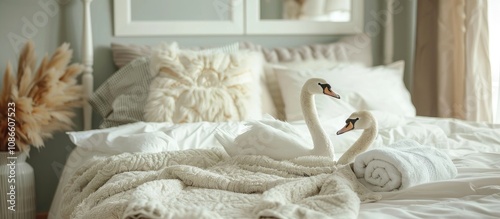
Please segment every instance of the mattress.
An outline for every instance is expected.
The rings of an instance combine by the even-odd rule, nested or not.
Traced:
[[[379,112],[374,112],[379,123],[379,134],[371,148],[377,148],[394,142],[398,140],[410,138],[427,145],[431,145],[448,154],[457,168],[458,174],[456,178],[448,180],[426,183],[398,191],[377,193],[383,196],[381,200],[374,202],[361,204],[358,218],[428,218],[432,217],[447,218],[500,218],[500,159],[500,125],[468,122],[451,119],[442,119],[423,117],[408,118]],[[243,123],[235,122],[227,123],[199,123],[179,125],[164,123],[139,123],[115,128],[73,133],[69,133],[72,140],[77,146],[68,158],[49,212],[49,218],[61,218],[60,209],[64,189],[77,169],[91,160],[96,160],[100,157],[107,157],[123,153],[173,151],[184,150],[194,148],[221,148],[213,135],[217,128],[232,132],[241,132],[245,127]],[[337,158],[358,138],[361,132],[336,136],[336,132],[343,124],[347,115],[336,117],[321,121],[334,144]],[[127,146],[120,137],[131,136],[137,139],[149,139],[141,147],[133,146]],[[168,144],[158,147],[151,139],[175,139],[175,144]],[[303,121],[291,123],[296,127],[307,133],[307,127]]]

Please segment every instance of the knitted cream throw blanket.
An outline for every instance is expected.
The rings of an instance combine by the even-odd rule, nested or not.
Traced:
[[[219,149],[198,149],[152,154],[125,154],[94,160],[81,167],[72,178],[65,189],[62,205],[62,215],[66,218],[221,218],[254,218],[263,217],[286,218],[357,218],[361,201],[373,201],[380,198],[360,184],[349,166],[337,167],[334,161],[317,157],[305,157],[287,161],[278,161],[262,156],[248,156],[228,157],[224,151]]]

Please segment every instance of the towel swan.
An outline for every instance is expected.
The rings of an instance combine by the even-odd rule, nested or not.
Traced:
[[[339,135],[352,130],[359,129],[364,129],[362,135],[353,144],[340,158],[337,162],[339,164],[347,164],[352,162],[357,155],[367,150],[369,146],[373,143],[377,135],[378,129],[378,125],[376,120],[372,113],[368,111],[359,111],[351,114],[346,121],[346,125],[336,133]]]
[[[254,121],[249,122],[250,128],[245,132],[239,135],[235,138],[228,133],[222,130],[218,131],[215,136],[225,149],[230,156],[243,155],[264,155],[277,160],[285,160],[303,156],[324,156],[334,159],[334,152],[332,144],[328,136],[321,126],[316,109],[314,97],[315,94],[324,94],[335,98],[340,99],[340,96],[331,90],[331,86],[323,79],[316,78],[312,78],[305,83],[302,88],[300,97],[302,110],[306,124],[312,137],[313,143],[313,149],[307,148],[310,143],[301,133],[288,123],[273,119]]]

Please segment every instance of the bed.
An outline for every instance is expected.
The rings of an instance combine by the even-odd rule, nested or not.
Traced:
[[[85,127],[89,130],[92,109],[105,118],[99,129],[67,133],[76,147],[68,158],[49,213],[49,218],[341,218],[500,218],[500,125],[470,122],[453,119],[416,116],[408,91],[403,83],[404,61],[380,66],[372,66],[370,52],[346,53],[349,45],[364,35],[346,37],[336,43],[309,45],[293,48],[267,48],[251,43],[233,43],[222,47],[205,49],[185,49],[176,43],[164,43],[155,48],[138,45],[112,44],[114,62],[121,69],[94,91],[92,87],[92,58],[90,25],[85,25],[84,61],[86,68],[83,80],[87,102],[85,106]],[[411,139],[446,154],[456,169],[456,176],[441,180],[431,180],[406,188],[383,192],[374,192],[364,186],[353,173],[351,164],[338,166],[335,160],[318,157],[306,157],[280,161],[257,155],[229,157],[214,134],[222,130],[232,133],[242,133],[247,127],[245,122],[264,119],[269,115],[288,122],[307,137],[311,137],[300,108],[299,93],[303,82],[312,76],[326,79],[341,96],[340,101],[321,97],[316,98],[316,107],[323,127],[334,146],[334,150],[337,160],[360,137],[360,131],[336,135],[351,113],[361,109],[371,111],[378,122],[377,136],[369,150],[382,148],[404,139]],[[215,83],[219,84],[218,89],[207,89]],[[87,13],[84,21],[91,23]],[[86,10],[91,10],[87,1]]]

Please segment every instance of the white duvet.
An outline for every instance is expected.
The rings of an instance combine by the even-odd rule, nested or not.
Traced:
[[[473,123],[456,120],[428,118],[424,117],[406,118],[384,113],[374,112],[380,126],[379,135],[371,148],[382,147],[397,140],[409,138],[426,145],[431,145],[447,153],[452,159],[458,170],[458,176],[452,180],[428,183],[411,187],[401,191],[382,193],[383,199],[377,202],[360,204],[359,218],[426,218],[430,217],[449,218],[500,218],[500,155],[500,125]],[[70,156],[63,173],[48,218],[61,218],[60,209],[62,189],[70,177],[83,163],[91,158],[108,156],[125,152],[155,152],[183,150],[193,148],[205,148],[220,147],[213,135],[217,127],[232,132],[240,132],[244,127],[241,123],[232,122],[228,123],[200,123],[177,125],[162,123],[138,123],[115,128],[84,132],[70,133],[71,139],[77,146]],[[334,134],[342,127],[348,115],[345,115],[321,121],[325,129],[329,133],[338,155],[345,151],[357,138],[362,132],[353,132],[338,136]],[[295,126],[307,133],[307,128],[303,122],[294,122]]]

